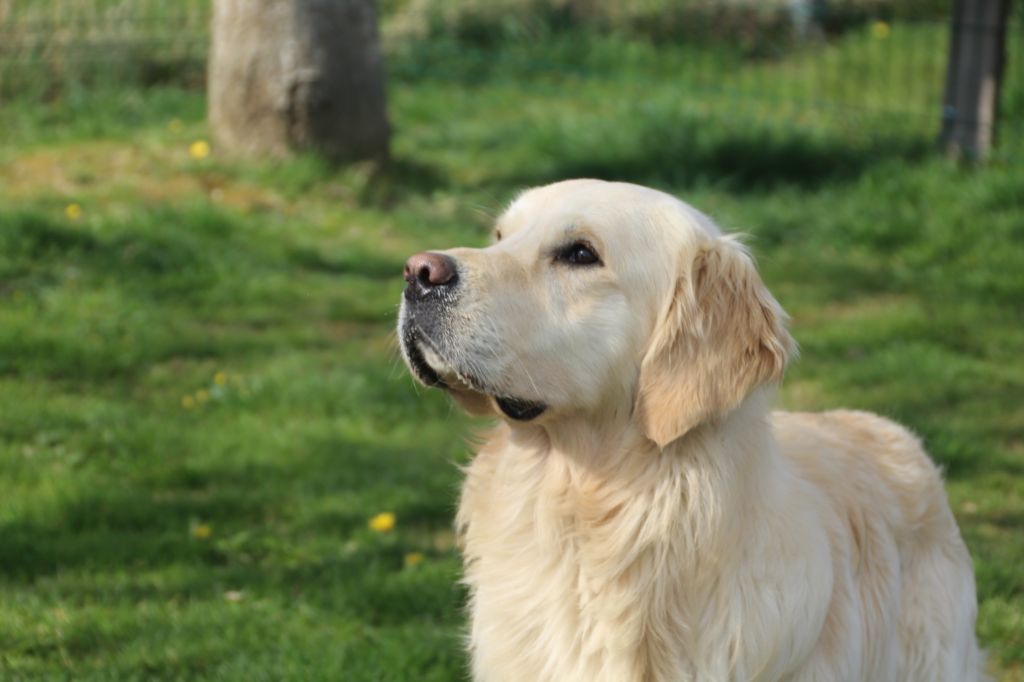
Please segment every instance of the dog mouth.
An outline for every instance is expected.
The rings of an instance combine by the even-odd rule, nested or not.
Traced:
[[[502,413],[510,419],[523,422],[533,420],[547,410],[547,405],[542,402],[501,395],[487,387],[485,383],[471,374],[456,368],[454,364],[447,361],[430,340],[410,324],[402,336],[403,345],[410,368],[425,385],[452,391],[472,391],[491,397]]]
[[[403,335],[403,346],[409,366],[420,380],[427,386],[446,389],[450,388],[441,377],[427,361],[424,354],[420,336],[414,329],[408,329]]]
[[[511,419],[518,421],[528,421],[537,417],[546,410],[546,404],[539,402],[522,400],[513,398],[501,397],[496,397],[495,402],[504,414]]]

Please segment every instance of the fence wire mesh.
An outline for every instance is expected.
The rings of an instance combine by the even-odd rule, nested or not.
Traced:
[[[937,0],[769,0],[757,3],[728,0],[493,0],[386,0],[378,5],[392,88],[425,80],[443,80],[470,88],[489,79],[518,77],[555,87],[573,88],[580,78],[599,78],[606,60],[636,61],[638,79],[622,93],[642,105],[644,98],[642,71],[665,70],[678,82],[678,105],[690,111],[723,117],[734,115],[788,125],[837,128],[850,135],[900,134],[927,140],[939,132],[951,31],[951,3]],[[92,88],[167,85],[203,88],[212,0],[0,0],[0,100],[33,99],[43,102]],[[999,136],[1019,136],[1024,128],[1024,24],[1018,2],[1009,21]],[[959,24],[953,30],[991,34],[995,27]]]

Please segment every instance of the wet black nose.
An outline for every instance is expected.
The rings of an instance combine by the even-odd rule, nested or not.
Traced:
[[[455,260],[444,254],[428,252],[416,254],[409,258],[405,265],[404,278],[408,284],[405,294],[410,297],[422,298],[438,288],[451,287],[458,281],[457,268]]]

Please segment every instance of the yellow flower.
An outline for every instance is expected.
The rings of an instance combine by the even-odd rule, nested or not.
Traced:
[[[68,219],[74,221],[78,220],[81,218],[83,211],[81,206],[76,203],[69,203],[65,209],[65,214]]]
[[[396,518],[394,514],[390,512],[383,512],[376,515],[370,519],[368,525],[370,529],[380,533],[387,533],[394,529]]]
[[[195,407],[196,403],[195,399],[190,395],[186,395],[181,398],[181,404],[183,408],[187,410]]]
[[[209,524],[201,523],[195,525],[192,529],[192,533],[193,537],[199,540],[205,540],[210,538],[212,534],[212,529]]]
[[[214,376],[214,383],[218,386],[223,386],[227,384],[228,380],[228,376],[226,372],[222,371],[217,371]]]
[[[209,397],[209,393],[206,389],[201,389],[195,392],[195,399],[198,404],[202,404],[208,401]]]
[[[209,156],[211,149],[209,143],[204,140],[198,140],[189,145],[189,155],[193,158],[199,160],[204,159]]]
[[[877,39],[884,39],[890,36],[891,30],[890,26],[887,22],[879,20],[872,25],[871,31],[873,36]]]
[[[409,568],[414,567],[419,564],[424,560],[424,555],[419,552],[410,552],[405,555],[404,560],[404,565]]]

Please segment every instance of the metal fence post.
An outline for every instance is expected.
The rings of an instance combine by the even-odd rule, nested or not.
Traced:
[[[940,143],[947,154],[957,158],[984,159],[991,149],[998,115],[999,95],[1005,60],[1005,44],[1010,0],[956,0],[953,9]]]

